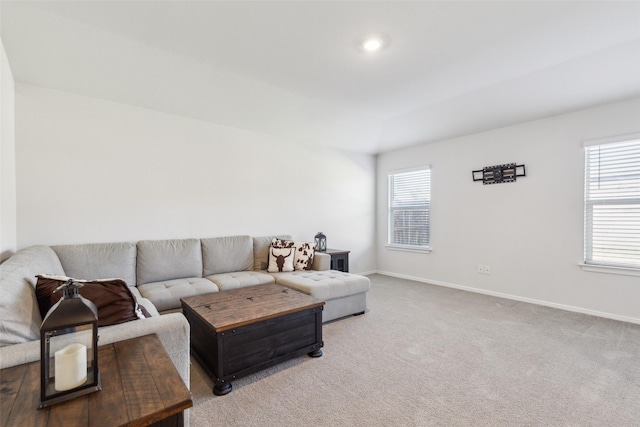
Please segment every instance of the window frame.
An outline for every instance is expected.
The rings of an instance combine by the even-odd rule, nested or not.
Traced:
[[[629,204],[640,204],[640,197],[615,197],[604,199],[590,198],[589,188],[590,167],[588,159],[589,151],[595,147],[608,145],[617,143],[637,141],[640,140],[640,133],[635,133],[594,140],[585,141],[583,145],[584,151],[584,178],[583,182],[584,188],[583,211],[583,262],[579,264],[584,271],[601,272],[626,275],[640,276],[640,265],[629,264],[614,262],[609,262],[598,260],[593,260],[593,209],[594,206],[619,206]]]
[[[387,174],[387,237],[385,247],[392,250],[412,252],[427,253],[431,252],[431,213],[432,199],[431,194],[432,180],[431,173],[432,169],[430,165],[425,165],[416,167],[389,171]],[[392,217],[393,219],[392,211],[417,209],[424,209],[424,205],[417,204],[404,206],[404,210],[392,205],[392,198],[393,194],[392,187],[392,177],[403,174],[415,172],[424,172],[428,172],[428,179],[426,191],[428,197],[426,201],[427,217],[426,216],[427,228],[426,236],[427,240],[427,245],[416,245],[396,243],[392,243],[393,230]]]

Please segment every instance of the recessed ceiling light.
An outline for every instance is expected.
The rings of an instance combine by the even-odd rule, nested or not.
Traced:
[[[388,46],[388,37],[379,34],[377,35],[372,35],[365,38],[360,39],[358,43],[358,47],[362,52],[369,53],[379,52],[380,51]]]
[[[377,38],[372,38],[365,40],[362,45],[363,49],[368,52],[373,52],[377,51],[381,49],[383,45],[382,40],[381,40]]]

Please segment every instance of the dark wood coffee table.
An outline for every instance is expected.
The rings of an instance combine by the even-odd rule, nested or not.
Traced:
[[[213,394],[224,395],[232,391],[231,381],[292,358],[307,354],[312,357],[320,357],[322,353],[322,313],[324,302],[305,294],[279,285],[271,284],[253,286],[190,297],[181,299],[184,313],[191,326],[191,343],[193,354],[214,382]]]
[[[153,334],[99,347],[99,367],[102,385],[102,390],[42,409],[38,409],[40,396],[40,363],[36,362],[10,367],[0,371],[1,390],[0,399],[0,426],[91,426],[96,427],[137,426],[180,427],[184,425],[183,411],[192,406],[191,395],[158,338]]]

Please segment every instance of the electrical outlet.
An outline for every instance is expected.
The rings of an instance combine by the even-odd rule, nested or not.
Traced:
[[[489,265],[484,265],[484,274],[486,274],[490,275],[491,273],[491,266]]]
[[[484,265],[477,265],[476,267],[476,271],[481,274],[484,274],[485,272]]]

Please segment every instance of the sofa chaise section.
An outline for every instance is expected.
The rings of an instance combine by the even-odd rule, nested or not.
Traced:
[[[312,270],[308,271],[299,271],[280,273],[270,273],[275,277],[276,283],[304,293],[324,301],[323,323],[353,314],[363,314],[366,310],[366,295],[370,288],[370,280],[364,276],[332,270],[317,271]]]
[[[330,270],[331,257],[327,254],[320,252],[315,252],[311,270],[277,273],[266,273],[274,277],[276,283],[315,297],[324,301],[323,322],[326,322],[354,314],[360,314],[366,312],[366,295],[370,288],[370,280],[365,276]],[[266,272],[268,264],[269,248],[273,239],[291,240],[291,236],[285,235],[254,237],[254,269]]]

